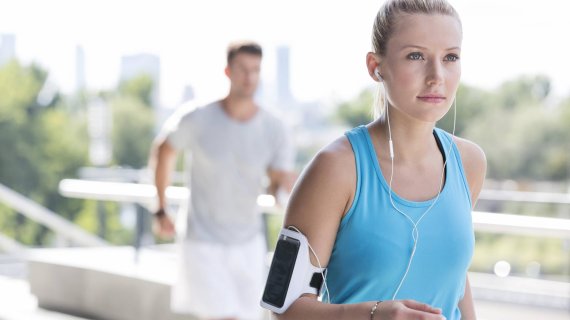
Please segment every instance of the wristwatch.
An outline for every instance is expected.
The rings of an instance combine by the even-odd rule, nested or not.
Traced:
[[[165,212],[164,208],[162,208],[158,209],[155,213],[155,215],[157,218],[161,218],[165,216],[166,216],[166,210]]]

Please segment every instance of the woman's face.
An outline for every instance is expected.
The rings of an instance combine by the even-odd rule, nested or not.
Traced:
[[[434,122],[442,118],[449,109],[453,101],[459,82],[461,73],[460,56],[462,36],[461,24],[455,17],[445,15],[407,14],[399,14],[393,33],[387,44],[385,55],[381,57],[379,68],[387,91],[387,97],[391,106],[417,120],[428,122]]]

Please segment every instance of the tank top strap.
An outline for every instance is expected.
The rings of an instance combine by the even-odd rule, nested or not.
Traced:
[[[370,149],[371,148],[368,136],[368,130],[366,126],[362,125],[346,132],[345,134],[351,144],[355,159],[356,173],[356,188],[353,203],[341,222],[341,228],[348,221],[355,210],[355,208],[359,202],[361,190],[369,190],[370,192],[371,184],[377,183],[375,176],[375,168],[374,164],[375,160],[372,157]]]

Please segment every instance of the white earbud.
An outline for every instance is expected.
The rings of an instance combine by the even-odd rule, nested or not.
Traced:
[[[382,82],[383,80],[383,79],[377,67],[374,71],[374,73],[376,76],[379,82]]]

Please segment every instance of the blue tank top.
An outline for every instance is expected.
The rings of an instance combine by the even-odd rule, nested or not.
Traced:
[[[391,299],[405,272],[413,246],[412,223],[393,208],[390,202],[388,182],[383,177],[367,127],[360,126],[346,133],[353,150],[356,164],[357,184],[352,206],[341,221],[327,270],[327,283],[331,302],[340,304]],[[474,245],[474,236],[471,217],[471,199],[459,152],[450,135],[442,130],[435,128],[434,133],[440,141],[447,158],[445,183],[437,201],[418,226],[419,238],[414,259],[406,279],[395,299],[413,299],[441,309],[448,320],[459,320],[461,316],[458,305],[464,294],[466,274],[471,261]],[[393,204],[415,221],[426,211],[436,198],[420,202],[407,200],[392,192]]]

